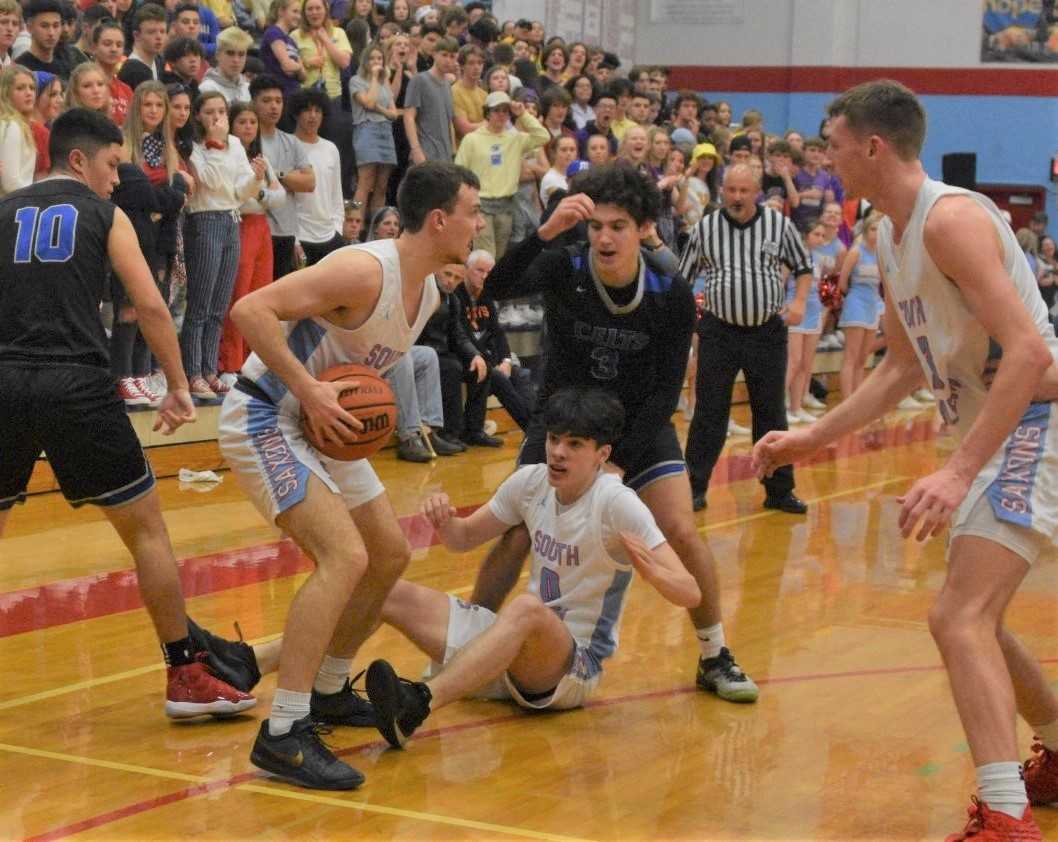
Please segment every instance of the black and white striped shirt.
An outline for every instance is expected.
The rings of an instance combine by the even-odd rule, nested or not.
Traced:
[[[788,267],[795,277],[812,272],[811,257],[792,221],[773,208],[758,207],[757,212],[748,222],[740,223],[730,218],[723,208],[704,216],[692,229],[680,262],[679,273],[690,282],[701,272],[705,277],[705,296],[707,309],[724,322],[740,326],[761,326],[782,309],[785,297],[782,265]]]

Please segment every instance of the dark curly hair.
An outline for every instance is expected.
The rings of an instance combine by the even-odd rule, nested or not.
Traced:
[[[314,88],[302,88],[291,95],[288,104],[288,111],[291,118],[296,120],[299,115],[310,107],[314,106],[320,109],[325,120],[329,116],[331,102],[324,91]]]
[[[594,440],[597,447],[614,444],[621,435],[625,420],[625,411],[620,401],[614,394],[598,388],[577,388],[569,387],[555,392],[547,401],[544,412],[546,432],[556,435],[565,435]]]
[[[596,204],[612,204],[626,211],[638,225],[657,219],[661,205],[661,195],[653,178],[624,160],[593,167],[576,174],[570,184],[569,194],[584,193]]]

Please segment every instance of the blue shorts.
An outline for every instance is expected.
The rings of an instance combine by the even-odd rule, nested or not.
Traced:
[[[877,288],[870,284],[852,283],[849,288],[844,300],[838,326],[842,328],[847,327],[856,327],[873,330],[877,329],[882,314],[883,304],[880,294]]]
[[[356,161],[358,165],[378,164],[389,165],[395,165],[397,161],[392,124],[388,121],[370,121],[354,125],[353,130],[353,144]]]

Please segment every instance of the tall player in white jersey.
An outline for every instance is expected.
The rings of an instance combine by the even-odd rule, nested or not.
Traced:
[[[404,228],[398,239],[340,248],[314,266],[298,271],[238,301],[230,315],[254,352],[221,410],[220,447],[241,487],[267,519],[282,528],[315,563],[315,570],[295,595],[289,610],[278,666],[278,683],[269,719],[262,724],[250,757],[254,764],[295,783],[320,789],[351,789],[363,782],[363,775],[335,757],[316,734],[309,706],[355,701],[347,680],[353,654],[375,627],[384,598],[407,564],[410,550],[385,491],[367,460],[340,462],[325,457],[308,444],[302,431],[302,415],[317,437],[336,442],[350,441],[361,425],[337,403],[344,384],[319,382],[315,375],[338,363],[363,364],[384,373],[406,353],[439,302],[435,284],[423,282],[444,264],[465,262],[472,241],[482,227],[477,178],[470,172],[453,164],[431,162],[410,169],[397,194]]]
[[[947,579],[929,615],[930,630],[940,650],[977,771],[979,799],[974,799],[967,829],[948,840],[1033,840],[1042,838],[1027,804],[1058,799],[1058,702],[1034,658],[1004,625],[1004,610],[1035,559],[1054,540],[1058,514],[1058,412],[1053,402],[1033,400],[1044,393],[1040,383],[1058,355],[1058,346],[1034,277],[1009,227],[987,197],[928,179],[918,158],[925,132],[925,112],[911,91],[892,81],[877,81],[855,87],[831,103],[830,156],[849,194],[867,199],[887,217],[878,231],[879,263],[885,290],[887,356],[855,393],[817,423],[797,431],[769,433],[754,447],[753,459],[760,474],[804,458],[824,444],[858,428],[896,406],[924,373],[943,415],[958,435],[958,445],[942,468],[916,482],[901,500],[901,534],[923,541],[950,526]],[[1015,709],[1033,726],[1042,743],[1021,774],[1016,743]],[[983,373],[999,359],[990,384]]]
[[[367,691],[375,710],[377,728],[394,747],[400,747],[432,711],[466,696],[512,700],[524,708],[560,710],[583,706],[601,678],[603,661],[616,651],[620,619],[634,570],[671,602],[682,607],[696,606],[702,597],[698,585],[661,533],[648,507],[617,476],[602,470],[624,423],[624,410],[618,397],[601,389],[558,390],[545,405],[546,464],[524,466],[504,481],[490,501],[466,518],[457,518],[446,494],[427,498],[422,509],[449,549],[464,551],[499,537],[515,525],[525,524],[532,538],[532,565],[528,589],[495,613],[433,589],[402,580],[394,586],[383,607],[382,620],[398,629],[435,662],[427,682],[401,680],[387,661],[377,659],[367,670]]]

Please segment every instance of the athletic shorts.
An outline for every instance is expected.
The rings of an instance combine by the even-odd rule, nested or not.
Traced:
[[[651,446],[637,455],[632,465],[619,465],[624,471],[624,484],[637,493],[654,482],[669,476],[686,472],[686,465],[676,432],[671,422],[667,422],[658,431]],[[544,463],[546,459],[546,429],[541,416],[534,416],[526,433],[518,457],[518,466]]]
[[[583,646],[575,644],[574,657],[570,669],[550,694],[525,694],[519,690],[508,673],[472,694],[472,698],[494,700],[513,701],[521,707],[536,710],[565,710],[583,706],[597,686],[602,674],[596,658]],[[449,617],[444,664],[448,664],[462,649],[496,622],[497,615],[484,607],[468,603],[449,594]],[[444,666],[433,663],[426,674],[430,678],[442,671]]]
[[[4,403],[0,415],[0,512],[25,500],[25,492],[38,456],[44,451],[66,500],[76,507],[86,503],[109,508],[130,503],[149,493],[155,486],[154,475],[108,370],[87,366],[19,367],[0,364],[0,398]]]
[[[281,514],[304,499],[310,475],[315,475],[335,494],[340,495],[349,509],[365,504],[384,492],[384,488],[368,460],[343,461],[333,460],[315,450],[305,439],[300,419],[281,412],[276,405],[260,397],[250,396],[236,388],[229,392],[221,408],[218,430],[219,447],[239,485],[265,518],[271,523]]]
[[[1017,554],[1029,564],[1033,564],[1050,545],[1049,539],[1041,533],[1029,528],[1002,520],[996,517],[987,495],[981,492],[971,506],[959,510],[949,532],[948,554],[950,559],[951,547],[954,539],[960,536],[973,536],[989,540]]]

